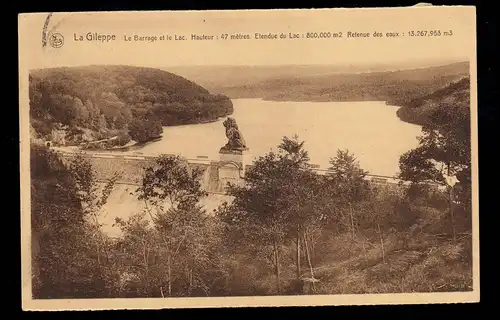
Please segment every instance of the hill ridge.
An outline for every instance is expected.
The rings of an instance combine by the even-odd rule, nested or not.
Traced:
[[[291,66],[290,69],[276,66],[270,67],[259,66],[254,68],[246,66],[224,67],[177,68],[171,68],[180,74],[187,75],[213,92],[221,93],[232,98],[256,98],[275,101],[362,101],[373,100],[386,101],[390,104],[397,105],[403,105],[412,99],[446,85],[462,77],[470,75],[470,63],[465,61],[435,66],[385,71],[338,72],[328,67],[312,66]]]
[[[89,65],[74,67],[59,67],[31,70],[29,80],[31,122],[38,137],[47,140],[60,140],[61,144],[75,144],[112,137],[122,131],[127,132],[133,120],[140,119],[150,123],[145,127],[156,126],[166,126],[214,121],[233,112],[233,106],[229,97],[219,94],[213,94],[198,84],[179,75],[157,68],[121,65]],[[64,139],[57,139],[56,131],[62,128]]]

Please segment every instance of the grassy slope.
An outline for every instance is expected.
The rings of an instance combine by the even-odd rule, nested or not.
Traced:
[[[379,241],[366,242],[364,250],[360,239],[354,243],[345,235],[334,237],[329,241],[329,247],[330,255],[339,255],[343,252],[348,255],[343,259],[333,259],[328,262],[320,263],[315,270],[315,276],[321,280],[317,288],[320,293],[338,294],[343,293],[379,293],[468,291],[472,290],[471,235],[462,235],[455,245],[448,239],[435,235],[424,234],[419,236],[414,236],[403,245],[400,238],[395,235],[384,235],[384,257],[382,257],[382,247]]]
[[[327,294],[401,293],[422,292],[452,292],[472,290],[472,239],[470,234],[461,234],[455,244],[447,237],[440,234],[416,234],[404,237],[400,234],[392,233],[383,234],[384,241],[384,253],[382,257],[382,247],[378,237],[371,237],[363,244],[361,235],[352,241],[349,234],[331,235],[325,235],[316,243],[313,252],[313,276],[320,281],[315,284],[315,292],[308,291],[304,293]],[[276,278],[269,266],[257,258],[246,260],[242,257],[235,257],[233,263],[239,265],[234,274],[243,283],[242,287],[255,286],[250,292],[254,294],[271,295],[276,294]],[[285,294],[296,294],[291,289],[295,278],[294,245],[281,248],[281,279]],[[310,278],[310,270],[304,255],[302,261],[302,274],[304,278]],[[241,292],[235,295],[250,294]]]

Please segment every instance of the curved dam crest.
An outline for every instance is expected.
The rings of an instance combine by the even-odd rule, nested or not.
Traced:
[[[102,211],[100,216],[100,220],[104,232],[111,236],[117,236],[121,233],[118,227],[113,226],[116,217],[126,219],[133,215],[144,211],[145,207],[144,203],[138,200],[136,190],[141,181],[144,169],[152,165],[157,155],[122,154],[99,152],[79,152],[61,151],[54,147],[54,151],[61,157],[64,163],[79,154],[91,163],[98,180],[103,184],[117,172],[122,174]],[[204,156],[199,156],[195,159],[185,159],[190,168],[201,168],[203,173],[201,180],[201,186],[208,193],[207,197],[201,199],[200,204],[205,207],[206,212],[210,214],[224,202],[231,202],[233,198],[225,193],[225,187],[228,182],[238,184],[243,183],[244,172],[252,166],[244,155],[233,155],[221,154],[220,160],[211,160]],[[398,178],[383,176],[369,175],[365,178],[374,183],[385,185],[394,185],[399,182]],[[313,170],[321,174],[325,174],[328,170],[313,166]]]

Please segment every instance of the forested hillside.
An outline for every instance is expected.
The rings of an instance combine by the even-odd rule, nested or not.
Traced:
[[[469,62],[461,62],[447,65],[423,68],[394,71],[384,71],[357,73],[335,73],[333,68],[329,75],[327,66],[322,73],[320,68],[311,66],[305,66],[301,68],[293,68],[287,73],[282,70],[277,70],[275,76],[264,68],[250,68],[251,81],[244,83],[239,79],[238,72],[233,75],[229,74],[227,68],[223,69],[228,75],[228,81],[224,84],[219,80],[210,80],[210,73],[201,73],[193,78],[202,83],[207,83],[212,91],[224,94],[232,98],[261,98],[267,100],[290,101],[367,101],[372,100],[385,101],[389,104],[401,106],[422,95],[433,91],[469,75]]]
[[[458,117],[463,118],[467,117],[470,112],[470,78],[466,77],[445,87],[437,90],[428,94],[425,94],[412,100],[405,104],[399,109],[397,113],[400,119],[404,121],[421,125],[435,123],[445,122],[451,117]]]
[[[202,87],[184,78],[168,72],[151,68],[124,66],[88,66],[84,67],[57,68],[34,70],[30,73],[29,86],[31,123],[35,132],[41,139],[57,141],[61,144],[71,144],[108,138],[119,134],[123,137],[131,129],[133,129],[132,139],[142,141],[157,137],[161,134],[161,126],[167,126],[211,121],[234,112],[232,102],[225,96],[212,94]],[[121,141],[127,141],[124,137]]]
[[[472,178],[471,165],[472,156],[471,151],[471,117],[470,94],[470,81],[468,77],[414,100],[398,110],[398,115],[402,120],[422,125],[422,134],[419,138],[419,143],[418,147],[403,154],[400,159],[401,178],[417,182],[426,181],[436,181],[442,183],[446,182],[443,175],[454,176],[459,180],[455,188],[456,196],[462,198],[462,205],[466,207],[464,216],[470,216]]]

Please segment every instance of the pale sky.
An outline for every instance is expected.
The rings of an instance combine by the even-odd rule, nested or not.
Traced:
[[[446,7],[422,8],[372,9],[347,9],[308,11],[294,10],[290,11],[274,10],[265,12],[253,10],[234,12],[228,11],[83,13],[55,13],[49,23],[48,31],[57,32],[64,36],[64,44],[61,48],[41,47],[41,41],[46,14],[20,16],[20,35],[21,67],[36,68],[98,64],[120,64],[155,67],[201,65],[265,65],[310,64],[347,65],[396,64],[418,61],[457,61],[475,60],[475,10],[465,7]],[[250,40],[201,40],[140,42],[124,41],[124,36],[184,36],[190,39],[192,34],[220,37],[224,34],[248,34],[254,36],[255,32],[265,33],[296,33],[304,36],[307,32],[342,32],[343,38],[318,39]],[[75,41],[74,37],[85,36],[88,32],[115,35],[116,40],[108,43],[90,41]],[[453,31],[453,36],[427,37],[412,37],[407,34],[411,31],[426,30]],[[370,33],[370,38],[346,38],[348,31],[353,32]],[[406,33],[404,37],[390,38],[384,36],[388,32]],[[382,38],[372,38],[375,31],[385,34]]]

